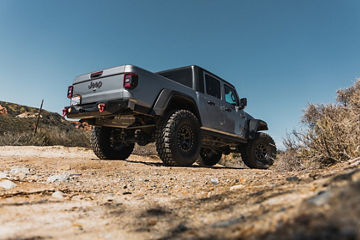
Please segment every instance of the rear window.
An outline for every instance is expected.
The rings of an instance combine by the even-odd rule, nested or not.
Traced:
[[[165,77],[175,81],[181,84],[189,87],[192,88],[192,69],[190,68],[186,68],[188,69],[183,69],[175,70],[159,73],[158,74]]]

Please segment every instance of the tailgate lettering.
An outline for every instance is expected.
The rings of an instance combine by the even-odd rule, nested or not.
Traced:
[[[97,88],[101,88],[102,84],[102,82],[100,81],[96,82],[92,82],[88,85],[88,89]]]

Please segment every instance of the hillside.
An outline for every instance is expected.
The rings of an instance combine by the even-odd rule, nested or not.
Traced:
[[[31,145],[46,146],[57,145],[72,146],[89,147],[89,132],[78,130],[71,122],[66,120],[57,113],[50,112],[43,109],[41,113],[39,126],[37,134],[34,137],[33,134],[39,110],[38,108],[30,107],[8,102],[0,101],[0,145]]]

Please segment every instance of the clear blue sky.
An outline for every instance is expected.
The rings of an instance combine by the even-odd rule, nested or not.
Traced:
[[[76,75],[122,64],[133,64],[152,71],[157,71],[185,65],[197,64],[233,83],[237,88],[240,96],[248,98],[247,111],[254,116],[266,120],[270,126],[270,132],[279,146],[286,133],[298,126],[302,111],[308,103],[326,103],[335,101],[336,90],[351,85],[360,74],[360,0],[354,0],[193,0],[138,0],[134,1],[46,0],[19,1],[15,0],[0,0],[0,100],[8,101],[37,107],[43,97],[45,101],[45,108],[58,113],[67,104],[66,89]]]

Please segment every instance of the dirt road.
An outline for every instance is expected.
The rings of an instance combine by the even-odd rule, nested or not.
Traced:
[[[0,239],[286,239],[290,237],[296,239],[360,239],[360,233],[360,160],[355,160],[324,170],[310,170],[293,173],[270,170],[260,170],[228,168],[218,165],[212,168],[206,168],[195,166],[187,168],[179,167],[164,167],[156,156],[145,157],[132,155],[127,161],[99,161],[90,150],[78,148],[56,147],[0,147]]]

